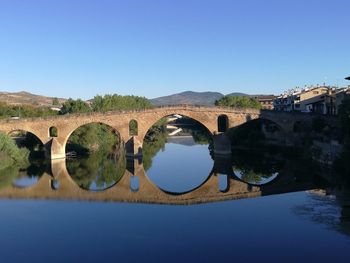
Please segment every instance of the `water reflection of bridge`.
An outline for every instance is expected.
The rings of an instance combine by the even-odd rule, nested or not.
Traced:
[[[248,184],[235,177],[230,160],[220,159],[216,159],[213,170],[209,175],[206,181],[192,191],[181,194],[168,193],[158,188],[147,176],[142,165],[136,160],[132,161],[121,180],[111,187],[102,191],[91,191],[82,189],[73,181],[66,168],[66,160],[52,160],[51,167],[51,174],[48,172],[44,173],[35,185],[23,188],[12,186],[0,190],[0,198],[31,199],[75,200],[101,201],[124,202],[146,203],[169,204],[178,204],[185,205],[255,197],[290,192],[306,190],[317,188],[312,177],[308,178],[303,177],[302,182],[296,180],[293,175],[286,175],[280,176],[271,182],[260,186]],[[224,191],[220,191],[219,186],[219,174],[223,174],[227,175],[227,186]],[[132,187],[132,183],[136,178],[138,182],[138,187]]]

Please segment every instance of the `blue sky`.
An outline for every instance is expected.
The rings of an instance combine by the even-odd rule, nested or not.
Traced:
[[[225,94],[237,91],[253,94],[273,93],[278,94],[293,87],[326,82],[335,85],[346,85],[344,78],[350,74],[350,0],[246,0],[242,1],[228,0],[95,0],[36,0],[0,0],[0,91],[24,91],[51,96],[89,99],[97,94],[115,93],[140,95],[152,98],[188,90],[199,91],[217,91]]]

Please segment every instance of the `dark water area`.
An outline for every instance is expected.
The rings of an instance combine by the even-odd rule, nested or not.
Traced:
[[[204,139],[184,133],[179,136],[168,137],[165,133],[155,142],[145,145],[143,160],[128,160],[122,155],[106,155],[98,153],[85,158],[73,158],[63,162],[35,163],[26,169],[14,169],[0,173],[0,244],[1,262],[212,262],[348,262],[350,243],[350,192],[346,186],[330,179],[330,170],[315,166],[307,160],[294,159],[277,152],[250,150],[234,150],[231,157],[214,157]]]

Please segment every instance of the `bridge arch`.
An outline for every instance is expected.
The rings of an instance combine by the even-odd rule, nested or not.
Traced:
[[[179,115],[193,120],[205,128],[209,135],[210,133],[211,137],[213,135],[213,131],[212,127],[211,127],[202,121],[196,116],[194,114],[184,113],[180,111],[176,111],[170,112],[169,111],[164,113],[156,115],[143,129],[143,133],[141,134],[140,141],[143,142],[145,138],[146,135],[151,128],[153,126],[159,121],[162,119],[170,116]]]
[[[109,124],[109,123],[97,121],[88,121],[90,122],[83,123],[76,126],[68,132],[63,141],[62,148],[65,150],[63,151],[67,151],[67,145],[69,140],[73,134],[73,133],[77,131],[81,128],[85,126],[93,125],[94,124],[98,124],[103,125],[110,128],[113,133],[118,137],[118,141],[120,145],[123,145],[123,139],[120,132],[114,127]]]
[[[44,145],[48,142],[47,141],[46,137],[40,134],[39,134],[35,131],[31,129],[25,128],[17,128],[17,127],[15,128],[10,130],[6,132],[7,135],[11,137],[11,135],[12,135],[17,132],[24,132],[32,134],[34,136]]]
[[[6,134],[15,140],[16,144],[20,147],[26,147],[30,149],[32,147],[36,147],[36,146],[40,147],[42,151],[45,151],[45,141],[33,132],[29,131],[26,129],[15,129],[11,131]],[[22,145],[20,144],[23,143]]]

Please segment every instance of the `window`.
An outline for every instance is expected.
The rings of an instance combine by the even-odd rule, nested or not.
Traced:
[[[52,137],[57,137],[58,135],[58,131],[56,127],[50,127],[49,132],[49,136]]]
[[[227,115],[220,115],[218,118],[218,132],[226,132],[228,128],[228,119]]]
[[[133,119],[133,121],[132,119],[129,123],[129,135],[132,136],[137,136],[138,134],[138,125],[137,121]]]

